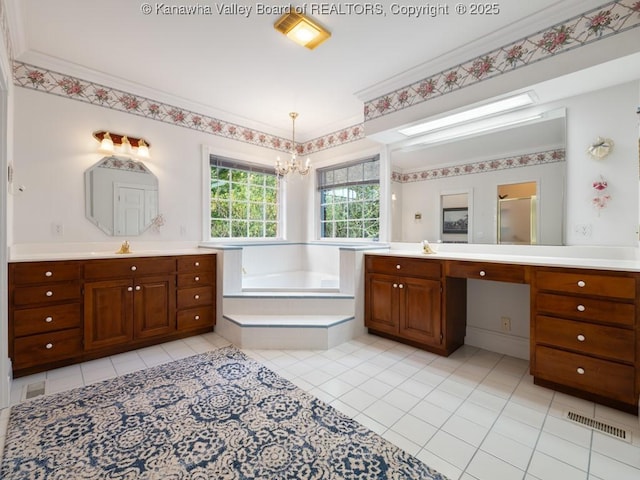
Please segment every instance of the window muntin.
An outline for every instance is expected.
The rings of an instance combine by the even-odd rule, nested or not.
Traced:
[[[379,238],[380,223],[379,184],[379,155],[354,162],[317,170],[318,188],[320,195],[320,238],[346,238],[375,239]]]
[[[210,238],[277,238],[279,234],[279,204],[280,200],[279,183],[274,170],[263,166],[239,162],[227,158],[210,155],[210,189],[211,193],[210,216]]]

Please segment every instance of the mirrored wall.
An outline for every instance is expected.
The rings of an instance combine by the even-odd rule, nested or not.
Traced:
[[[565,146],[566,142],[566,118],[564,108],[548,112],[539,120],[486,133],[433,145],[414,145],[408,148],[397,148],[391,152],[391,240],[398,242],[419,242],[426,239],[430,242],[563,245],[566,177]]]

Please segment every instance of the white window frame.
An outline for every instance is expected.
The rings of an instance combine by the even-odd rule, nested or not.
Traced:
[[[342,167],[367,161],[377,157],[379,166],[378,179],[378,208],[379,212],[378,221],[378,237],[374,239],[362,237],[322,237],[321,201],[322,201],[321,189],[319,189],[317,171],[315,177],[315,194],[314,211],[316,239],[322,242],[377,242],[386,237],[387,231],[387,224],[388,206],[384,200],[388,190],[388,184],[383,180],[387,175],[387,169],[383,167],[386,157],[385,153],[377,149],[373,151],[365,151],[361,152],[356,156],[342,159],[339,161],[328,163],[318,167],[317,170],[332,169],[338,169]]]
[[[258,243],[279,241],[283,241],[286,237],[286,226],[284,205],[286,204],[286,184],[278,177],[278,193],[279,197],[278,206],[278,235],[275,237],[211,237],[211,193],[210,189],[211,177],[210,158],[212,155],[232,159],[240,164],[267,166],[262,159],[205,145],[202,146],[202,182],[201,186],[202,194],[201,214],[202,222],[202,242],[229,243]]]

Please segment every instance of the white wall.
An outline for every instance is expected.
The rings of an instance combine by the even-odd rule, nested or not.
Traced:
[[[5,43],[6,36],[0,35],[0,206],[0,258],[0,292],[4,296],[0,304],[0,409],[9,406],[11,368],[8,350],[8,321],[7,294],[8,290],[7,271],[7,262],[8,246],[12,237],[11,221],[13,200],[9,191],[11,187],[8,182],[8,166],[11,161],[13,153],[13,96],[14,88],[11,81],[12,77],[11,64],[8,53],[8,47]]]
[[[635,109],[640,105],[639,81],[629,83],[566,99],[567,115],[567,221],[566,242],[570,245],[603,245],[638,246],[638,176],[638,121]],[[612,198],[608,207],[599,213],[592,207],[591,202],[595,192],[591,184],[602,174],[609,184],[608,190]],[[613,152],[603,160],[593,160],[587,153],[587,148],[598,136],[611,138],[615,143]],[[587,226],[587,235],[580,234],[581,226]]]
[[[272,165],[277,155],[275,151],[179,127],[23,88],[15,88],[15,183],[26,187],[25,191],[14,197],[13,243],[30,243],[99,242],[113,241],[118,245],[122,239],[107,236],[84,217],[84,172],[104,156],[97,152],[98,143],[92,136],[93,131],[105,130],[142,137],[151,143],[151,160],[144,162],[159,179],[159,210],[167,221],[158,233],[151,229],[130,241],[135,249],[135,241],[202,241],[202,145],[209,146],[211,151],[249,161]],[[306,227],[300,204],[296,199],[312,180],[308,177],[298,183],[291,181],[287,186],[286,217],[292,221],[287,228],[287,239],[298,242]],[[64,234],[56,236],[52,224],[62,224]]]

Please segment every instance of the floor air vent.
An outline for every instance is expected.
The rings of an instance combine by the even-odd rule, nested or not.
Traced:
[[[630,431],[599,421],[593,419],[577,413],[569,411],[567,414],[568,419],[574,422],[614,437],[625,441],[631,444],[631,435]]]
[[[23,395],[24,395],[23,399],[30,399],[45,394],[45,381],[41,381],[32,384],[28,384],[25,389]]]

